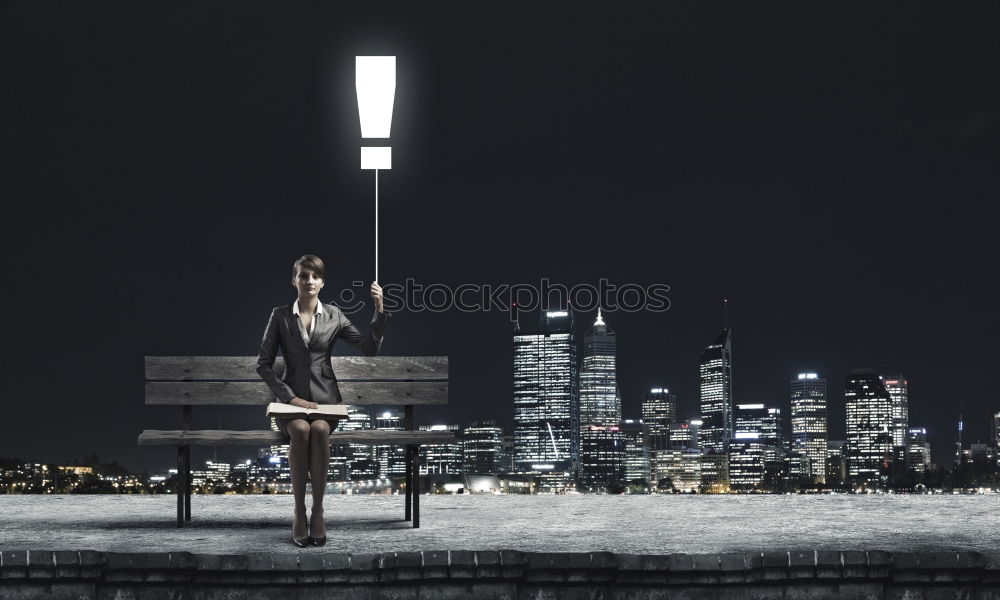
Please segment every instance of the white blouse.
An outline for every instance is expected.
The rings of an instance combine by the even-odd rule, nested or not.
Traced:
[[[308,345],[313,334],[314,333],[317,319],[323,315],[322,301],[317,301],[316,312],[310,324],[308,332],[305,328],[300,316],[300,312],[298,300],[297,298],[293,305],[292,310],[293,314],[297,317],[301,334],[305,343]]]

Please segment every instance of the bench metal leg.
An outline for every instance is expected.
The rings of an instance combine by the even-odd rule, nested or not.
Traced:
[[[190,470],[191,458],[189,445],[178,446],[178,527],[184,527],[184,520],[191,520],[190,495],[190,487],[191,477]],[[191,424],[192,406],[186,404],[181,406],[182,410],[181,427],[186,431],[190,429]]]
[[[185,521],[191,521],[191,446],[185,446]]]
[[[414,479],[413,494],[413,505],[412,518],[413,528],[419,528],[419,506],[420,484],[419,453],[419,445],[413,445],[412,459],[413,481]]]
[[[411,520],[411,502],[413,487],[412,466],[412,462],[410,454],[411,450],[411,445],[407,444],[404,450],[405,474],[405,515],[404,520],[409,521]]]
[[[177,527],[181,529],[184,525],[184,502],[185,496],[184,492],[185,486],[185,454],[183,446],[177,446],[177,482],[176,486],[177,506]]]
[[[404,447],[404,457],[406,477],[405,478],[406,491],[405,506],[405,520],[409,521],[412,520],[412,515],[411,506],[414,495],[415,479],[411,453],[413,445],[407,443]],[[413,418],[414,408],[412,404],[404,406],[404,419],[403,426],[405,430],[409,431],[413,430],[414,426]]]

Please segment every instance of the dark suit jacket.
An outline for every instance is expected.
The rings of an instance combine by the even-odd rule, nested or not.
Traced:
[[[375,312],[368,336],[363,335],[342,312],[336,305],[321,303],[323,310],[322,315],[317,315],[314,331],[307,346],[301,335],[298,317],[292,313],[292,304],[276,307],[272,311],[259,350],[257,372],[281,401],[287,403],[295,396],[318,403],[341,403],[342,399],[330,361],[332,347],[338,339],[343,339],[353,345],[368,357],[377,355],[382,339],[384,327],[392,314]],[[285,375],[280,378],[273,367],[279,345],[285,362]]]

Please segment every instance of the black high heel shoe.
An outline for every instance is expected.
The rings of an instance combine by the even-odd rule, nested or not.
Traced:
[[[315,537],[309,536],[309,542],[314,546],[321,546],[325,545],[327,538],[326,536],[321,537]],[[322,516],[322,508],[319,512],[320,512]],[[311,528],[311,522],[310,524],[310,530]]]
[[[312,542],[313,537],[308,537],[303,541],[297,540],[292,534],[291,539],[294,545],[300,548],[306,548],[310,546]],[[307,520],[307,532],[309,528],[309,523]]]

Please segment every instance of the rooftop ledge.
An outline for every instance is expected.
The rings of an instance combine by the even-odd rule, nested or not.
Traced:
[[[872,497],[480,496],[422,495],[420,530],[401,519],[401,496],[329,496],[325,499],[328,545],[300,550],[291,544],[291,496],[193,496],[193,519],[182,529],[175,528],[174,496],[0,496],[0,598],[69,597],[275,598],[286,594],[323,597],[334,587],[345,597],[448,598],[650,598],[683,597],[886,598],[947,596],[1000,599],[1000,497]]]
[[[372,597],[417,597],[428,593],[437,598],[467,598],[575,597],[700,597],[869,598],[891,598],[940,596],[997,598],[1000,593],[1000,553],[957,552],[893,553],[882,551],[802,551],[701,554],[640,555],[605,552],[546,552],[446,550],[368,554],[332,553],[315,548],[293,553],[197,554],[188,552],[136,553],[42,550],[5,550],[0,553],[0,597],[147,597],[269,597],[300,592],[299,586],[319,594],[336,591]]]

